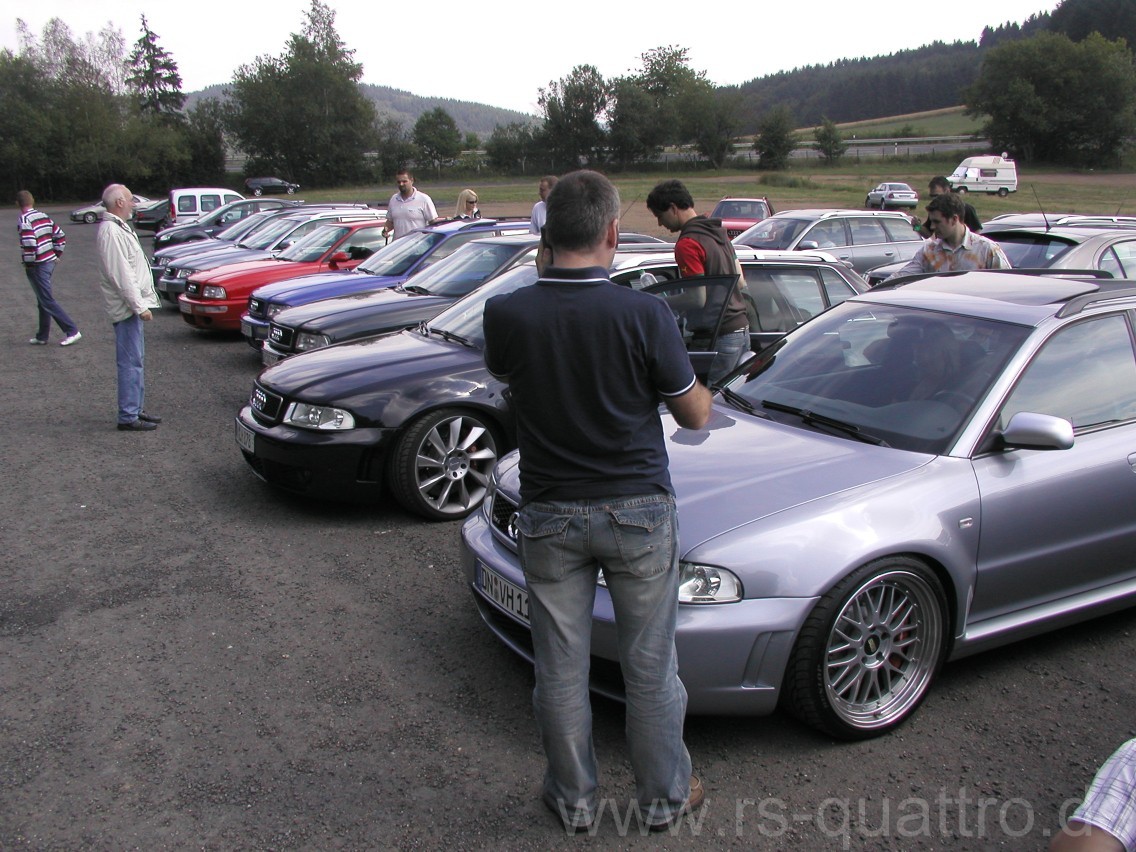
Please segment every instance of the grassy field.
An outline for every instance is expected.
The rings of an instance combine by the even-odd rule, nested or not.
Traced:
[[[679,171],[611,175],[623,198],[625,228],[659,234],[657,225],[645,208],[645,196],[660,179],[679,178],[687,184],[700,212],[708,213],[722,196],[768,195],[777,210],[812,208],[862,208],[867,191],[883,180],[908,182],[924,196],[931,176],[950,173],[962,157],[954,153],[946,158],[915,158],[847,160],[830,168],[813,160],[783,172],[762,172],[753,170]],[[1048,212],[1136,215],[1136,172],[1070,172],[1023,167],[1019,169],[1019,191],[1003,199],[973,192],[968,197],[984,220],[1002,213],[1044,211]],[[458,192],[466,185],[478,190],[485,216],[527,215],[536,198],[537,175],[528,179],[508,178],[484,178],[456,181],[449,177],[436,182],[427,172],[419,172],[417,185],[432,196],[441,215],[450,215]],[[304,194],[309,201],[340,200],[385,201],[395,189],[393,185],[348,188]]]
[[[926,137],[972,135],[980,133],[984,119],[965,115],[962,105],[944,109],[836,125],[847,139],[853,135],[859,138],[890,138],[907,135]]]

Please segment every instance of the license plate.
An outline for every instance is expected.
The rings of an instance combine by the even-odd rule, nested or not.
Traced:
[[[159,279],[156,285],[159,291],[163,293],[168,293],[168,284],[160,279]]]
[[[483,564],[478,562],[480,581],[480,587],[485,594],[499,606],[525,623],[529,625],[529,601],[527,592],[514,585]]]
[[[240,323],[242,335],[251,338],[255,336],[252,326],[246,319],[242,318]]]
[[[261,360],[263,366],[269,366],[275,364],[283,357],[267,347],[261,348]]]
[[[187,314],[192,314],[193,310],[192,306],[187,302],[183,300],[179,300],[178,304],[180,312]]]
[[[242,449],[251,454],[255,453],[255,433],[238,420],[235,423],[235,435],[236,441]]]

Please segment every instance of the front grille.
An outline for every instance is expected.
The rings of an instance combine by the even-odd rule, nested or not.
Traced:
[[[268,422],[276,422],[280,417],[284,402],[283,397],[268,391],[255,384],[249,399],[249,404],[259,419]]]
[[[732,240],[740,235],[744,231],[741,229],[727,229],[727,234],[728,238]]]
[[[272,323],[270,327],[269,338],[272,342],[281,348],[288,349],[292,347],[294,337],[295,333],[294,329]]]
[[[514,520],[517,510],[517,505],[498,491],[494,495],[491,514],[493,527],[511,541],[516,543],[516,534],[514,526]]]

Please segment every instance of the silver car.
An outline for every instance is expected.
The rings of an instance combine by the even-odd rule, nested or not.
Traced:
[[[865,201],[865,206],[869,208],[877,208],[884,210],[891,208],[906,207],[913,208],[917,207],[919,199],[918,192],[906,183],[884,182],[868,192]]]
[[[759,222],[734,239],[734,245],[766,250],[799,250],[822,251],[848,263],[861,274],[882,264],[909,260],[922,246],[923,239],[915,230],[911,219],[904,213],[854,210],[811,209],[780,212]]]
[[[1136,603],[1136,354],[1133,343],[1136,283],[972,272],[872,290],[822,313],[757,355],[718,397],[706,429],[693,432],[664,421],[680,523],[680,602],[676,640],[691,713],[765,715],[780,706],[837,738],[862,739],[891,731],[918,708],[943,663]],[[464,574],[486,626],[507,646],[531,660],[526,586],[517,555],[514,521],[518,500],[517,454],[502,457],[481,510],[466,520],[462,532]],[[611,602],[601,578],[593,608],[593,689],[618,698],[621,694]]]

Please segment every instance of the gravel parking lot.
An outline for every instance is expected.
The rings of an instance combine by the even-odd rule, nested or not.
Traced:
[[[920,713],[892,736],[859,744],[834,743],[787,718],[689,718],[686,738],[708,796],[699,820],[650,839],[620,827],[634,785],[622,740],[622,706],[597,698],[594,724],[607,806],[593,837],[567,838],[537,798],[543,762],[530,708],[531,670],[482,629],[457,565],[458,523],[430,524],[388,505],[345,506],[302,502],[271,491],[249,472],[234,443],[232,417],[248,395],[259,360],[242,339],[196,333],[168,308],[147,325],[147,409],[166,418],[154,434],[116,432],[113,336],[97,287],[93,226],[68,225],[66,209],[47,209],[68,232],[69,248],[55,275],[55,294],[83,329],[83,341],[71,348],[27,346],[35,325],[34,300],[19,263],[11,207],[8,244],[0,247],[0,277],[7,308],[0,318],[4,426],[2,480],[4,566],[0,585],[0,849],[550,849],[588,843],[599,848],[922,849],[1039,849],[1105,756],[1136,731],[1134,610],[947,666]]]

